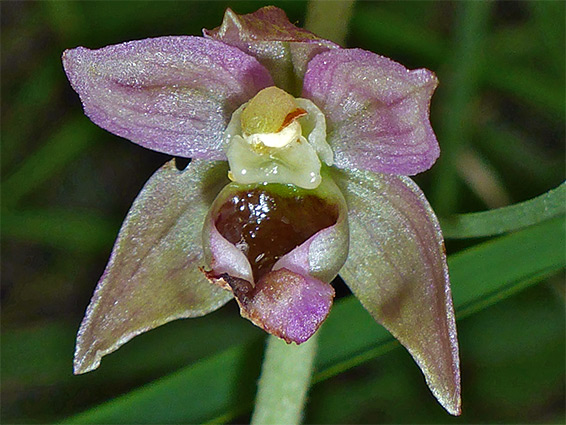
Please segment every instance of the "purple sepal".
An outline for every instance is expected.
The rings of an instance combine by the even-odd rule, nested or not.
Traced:
[[[300,92],[302,81],[309,61],[316,55],[327,50],[341,47],[328,40],[323,39],[310,32],[291,23],[283,10],[273,6],[266,6],[253,13],[242,15],[238,15],[230,9],[226,9],[222,25],[212,30],[203,29],[203,34],[207,37],[215,39],[236,47],[249,54],[256,57],[270,72],[277,86],[297,96]]]
[[[167,163],[153,175],[136,198],[123,224],[106,268],[97,286],[78,333],[74,362],[74,373],[85,373],[98,367],[102,357],[114,351],[135,336],[175,319],[202,316],[219,308],[232,298],[232,294],[208,282],[198,268],[204,264],[201,240],[201,227],[207,213],[210,202],[226,182],[226,167],[225,163],[203,162],[194,159],[183,172],[176,169],[174,161]]]
[[[352,291],[374,318],[387,328],[398,341],[407,348],[423,372],[430,389],[447,411],[454,415],[460,414],[460,373],[456,327],[443,239],[436,216],[418,186],[408,177],[349,170],[335,173],[335,179],[342,189],[348,203],[351,241],[348,259],[340,273]]]
[[[389,59],[361,49],[339,49],[322,53],[311,59],[305,76],[302,96],[311,100],[324,112],[327,122],[328,141],[334,152],[334,162],[337,167],[348,169],[360,168],[376,172],[406,175],[417,174],[430,168],[439,156],[439,147],[429,121],[429,109],[431,97],[437,85],[437,78],[433,73],[425,69],[409,70],[400,64]]]
[[[63,64],[71,84],[82,100],[86,115],[95,123],[105,129],[150,149],[182,157],[225,160],[225,155],[221,148],[222,136],[233,111],[251,98],[260,90],[274,84],[269,73],[256,59],[235,48],[214,40],[187,36],[171,36],[129,42],[93,50],[80,47],[65,51],[63,55]]]

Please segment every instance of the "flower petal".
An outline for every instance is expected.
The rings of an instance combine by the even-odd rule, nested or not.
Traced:
[[[86,115],[95,123],[105,129],[150,149],[178,156],[208,159],[226,159],[221,147],[223,132],[233,111],[256,94],[261,89],[273,84],[267,70],[252,57],[235,48],[213,40],[207,40],[200,37],[172,36],[127,42],[94,50],[79,47],[63,53],[63,64],[71,84],[82,100]]]
[[[210,203],[225,182],[227,169],[224,163],[217,163],[193,161],[184,171],[178,171],[173,160],[158,170],[147,183],[134,202],[124,222],[105,271],[100,280],[79,330],[74,363],[75,373],[84,373],[99,367],[101,357],[114,351],[135,336],[175,319],[200,316],[215,310],[232,298],[231,293],[209,283],[198,267],[204,263],[201,245],[201,228]]]
[[[442,234],[436,217],[418,186],[409,177],[377,174],[366,171],[345,171],[337,176],[348,201],[351,239],[349,258],[341,272],[342,277],[372,316],[388,329],[409,351],[423,372],[430,388],[441,404],[453,415],[460,414],[460,380],[458,348],[454,314]]]
[[[312,100],[325,114],[327,121],[328,142],[334,150],[336,167],[345,168],[361,168],[376,172],[406,175],[413,175],[430,168],[439,156],[439,147],[429,121],[429,107],[431,97],[437,85],[436,76],[428,70],[420,69],[411,71],[389,59],[361,49],[341,49],[321,53],[310,61],[305,76],[302,96]]]
[[[251,14],[239,15],[228,8],[225,13],[222,25],[212,30],[203,29],[203,34],[207,37],[221,41],[232,46],[236,46],[243,51],[257,58],[270,72],[277,86],[292,94],[298,95],[301,90],[302,81],[308,62],[317,54],[330,49],[340,48],[338,45],[328,40],[322,39],[307,30],[297,27],[289,21],[284,11],[274,6],[266,6]]]
[[[281,268],[267,273],[254,287],[247,281],[227,275],[223,276],[232,289],[240,307],[242,316],[247,318],[266,331],[283,339],[288,343],[293,342],[299,344],[309,339],[318,329],[329,313],[335,293],[331,285],[309,276],[296,273],[285,268]]]
[[[203,228],[203,245],[205,261],[214,272],[210,275],[216,274],[218,275],[225,274],[251,282],[253,282],[252,268],[247,258],[238,248],[223,237],[216,227],[210,210],[205,220]]]

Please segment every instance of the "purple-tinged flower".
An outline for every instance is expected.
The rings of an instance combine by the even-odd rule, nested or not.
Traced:
[[[426,69],[410,70],[389,59],[361,49],[344,49],[290,23],[282,10],[270,6],[244,16],[227,10],[222,26],[204,33],[204,37],[165,37],[129,42],[92,51],[81,47],[64,52],[63,63],[72,86],[79,93],[87,115],[99,126],[145,147],[168,154],[194,158],[185,170],[179,171],[172,160],[154,174],[138,196],[126,218],[78,334],[74,373],[83,373],[97,368],[101,358],[137,335],[174,319],[200,316],[216,310],[235,296],[244,317],[288,342],[303,343],[320,327],[330,309],[335,292],[330,284],[338,272],[371,315],[382,324],[408,349],[424,373],[432,392],[452,415],[460,413],[460,382],[457,338],[443,240],[438,222],[422,192],[408,176],[430,169],[440,151],[429,121],[429,103],[438,80]]]

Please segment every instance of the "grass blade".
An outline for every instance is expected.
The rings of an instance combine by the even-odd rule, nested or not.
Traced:
[[[437,130],[439,142],[443,148],[443,155],[439,160],[433,172],[436,177],[436,182],[431,195],[431,202],[436,211],[441,214],[447,214],[455,212],[458,208],[459,200],[459,187],[461,182],[458,178],[456,170],[458,156],[469,142],[472,122],[467,118],[471,115],[472,101],[477,95],[479,79],[484,58],[483,52],[486,44],[486,33],[488,20],[492,5],[492,2],[463,2],[457,4],[459,16],[455,23],[455,44],[450,56],[449,64],[451,71],[444,91],[443,114],[443,119],[438,123]]]
[[[54,134],[12,174],[2,182],[2,194],[3,208],[12,208],[26,195],[34,190],[54,174],[58,172],[91,145],[94,136],[98,130],[95,126],[86,123],[86,118],[78,115],[68,121]]]
[[[431,64],[428,66],[440,66],[444,59],[450,56],[450,47],[442,37],[416,22],[410,22],[402,15],[389,11],[382,7],[378,10],[374,7],[359,7],[353,18],[351,28],[354,36],[365,41],[368,45],[377,46],[385,50],[379,53],[394,57],[400,54],[407,54]],[[502,60],[498,52],[485,51],[486,57],[479,76],[480,82],[508,94],[559,121],[564,121],[564,107],[565,103],[563,83],[545,77],[546,74],[536,72],[526,66],[518,69]],[[544,9],[553,2],[542,2],[536,6]]]
[[[70,419],[65,423],[148,423],[152,421],[163,423],[174,423],[183,421],[191,423],[206,421],[214,423],[225,422],[250,409],[253,397],[255,374],[251,382],[243,380],[237,373],[241,364],[252,357],[249,345],[244,344],[232,347],[220,355],[205,359],[178,372]],[[450,257],[449,262],[453,284],[453,295],[459,319],[473,313],[563,268],[566,264],[563,252],[565,240],[565,221],[560,217],[481,244]],[[313,381],[319,382],[380,355],[398,345],[384,329],[377,325],[356,299],[349,297],[336,304],[321,331],[319,340],[320,348],[316,364],[317,370]],[[201,402],[195,403],[195,398]]]
[[[257,358],[258,369],[262,344],[248,345],[236,345],[217,355],[183,369],[169,376],[72,418],[64,422],[69,424],[132,423],[144,424],[155,423],[201,423],[228,410],[232,410],[240,397],[245,397],[246,401],[251,400],[253,393],[249,378],[242,376],[243,366],[247,359]],[[202,398],[204,392],[207,396]]]
[[[536,198],[520,203],[509,206],[488,211],[458,215],[440,220],[443,233],[446,238],[467,238],[493,236],[521,229],[566,213],[566,182]]]
[[[66,250],[86,252],[101,252],[111,246],[119,227],[118,223],[92,213],[71,211],[63,209],[46,210],[2,211],[1,232],[2,239],[8,238],[40,244]]]

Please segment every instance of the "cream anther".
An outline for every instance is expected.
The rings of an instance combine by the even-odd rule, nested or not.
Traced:
[[[275,148],[282,148],[297,140],[301,137],[301,126],[296,120],[277,133],[257,133],[249,135],[243,135],[244,139],[251,145],[255,145],[260,143],[268,147]]]

